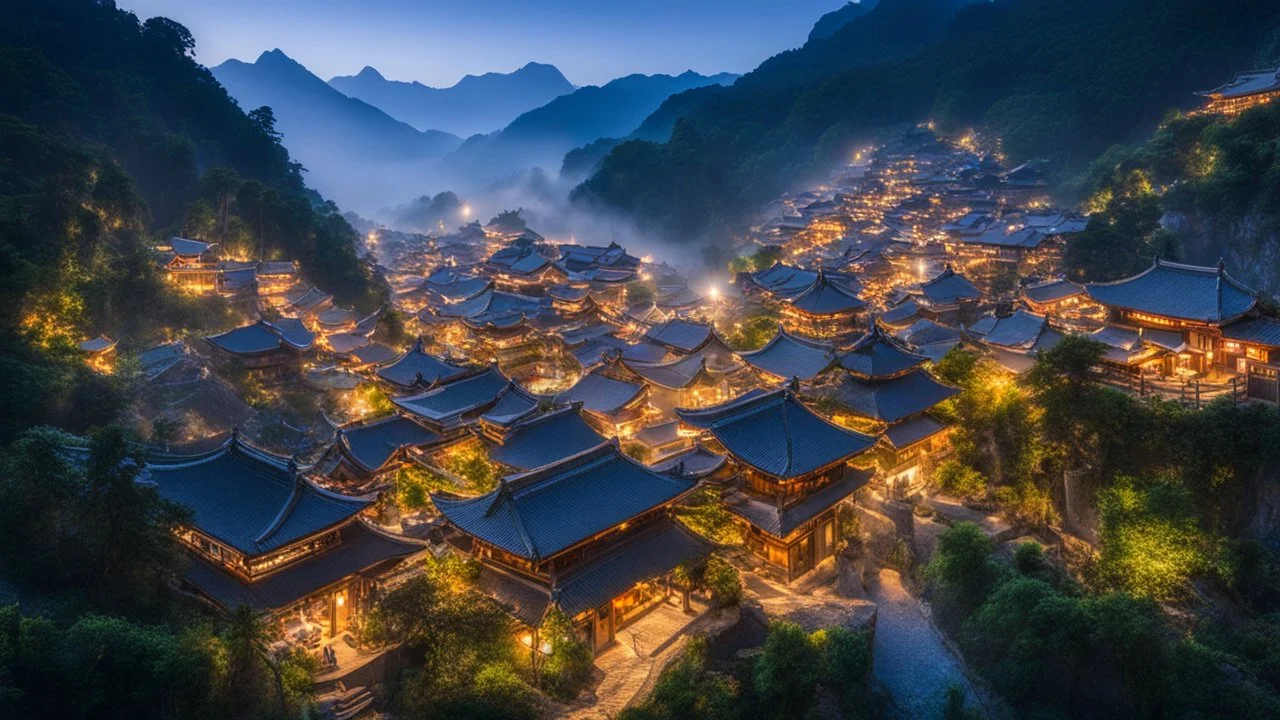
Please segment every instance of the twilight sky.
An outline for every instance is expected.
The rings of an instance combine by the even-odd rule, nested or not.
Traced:
[[[374,66],[390,79],[420,81],[433,86],[449,86],[466,74],[512,70],[532,60],[555,64],[574,85],[599,84],[628,73],[746,72],[771,55],[802,44],[817,17],[844,4],[844,0],[453,0],[174,0],[117,0],[118,6],[145,18],[162,14],[187,26],[197,38],[197,60],[211,67],[230,57],[251,61],[263,51],[278,47],[323,78],[358,72],[365,64]]]

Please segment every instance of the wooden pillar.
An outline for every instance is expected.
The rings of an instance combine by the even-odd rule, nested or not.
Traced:
[[[1200,382],[1197,378],[1195,381],[1195,405],[1197,409],[1201,409],[1201,399]]]

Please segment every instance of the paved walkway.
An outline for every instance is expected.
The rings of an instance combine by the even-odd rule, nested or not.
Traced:
[[[869,593],[877,608],[877,621],[874,642],[874,675],[889,692],[898,716],[904,718],[941,718],[947,691],[951,685],[957,684],[964,688],[971,703],[978,697],[965,675],[958,660],[953,656],[917,599],[903,586],[898,571],[883,569],[869,579]]]
[[[651,675],[662,667],[675,649],[681,647],[680,640],[691,624],[703,617],[709,607],[705,602],[693,599],[694,615],[685,614],[679,606],[679,598],[675,597],[674,604],[662,603],[616,634],[616,642],[595,658],[595,667],[602,676],[593,693],[593,701],[591,705],[570,710],[562,716],[578,720],[611,718],[625,708],[646,687]]]

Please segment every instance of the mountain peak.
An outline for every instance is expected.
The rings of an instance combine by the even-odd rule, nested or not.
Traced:
[[[376,69],[371,66],[365,65],[355,77],[368,80],[385,80],[385,77]]]

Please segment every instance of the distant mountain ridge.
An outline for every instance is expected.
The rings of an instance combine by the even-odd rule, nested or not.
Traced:
[[[829,38],[850,22],[864,15],[876,7],[880,0],[856,0],[847,3],[843,7],[825,14],[816,22],[808,37],[809,40]]]
[[[420,130],[439,130],[464,137],[499,130],[523,113],[546,104],[560,96],[573,92],[575,88],[554,65],[531,62],[510,73],[489,73],[465,76],[451,87],[437,88],[422,83],[390,80],[368,65],[356,75],[332,77],[328,84],[346,95],[363,101]]]
[[[566,152],[599,139],[625,137],[634,131],[671,96],[688,90],[714,85],[730,85],[739,77],[731,72],[709,76],[687,71],[677,76],[633,74],[616,79],[601,86],[585,86],[521,115],[499,132],[469,138],[445,159],[446,166],[472,177],[499,176],[519,169],[538,166],[550,170],[559,168]]]
[[[454,135],[434,130],[422,132],[369,104],[342,94],[277,48],[263,53],[253,64],[231,59],[211,69],[214,75],[244,110],[270,105],[276,118],[276,127],[291,155],[310,171],[310,179],[320,191],[344,204],[364,205],[378,199],[373,196],[389,182],[379,168],[389,164],[417,163],[437,159],[459,146],[461,139]],[[361,194],[352,193],[354,188],[361,188]]]

